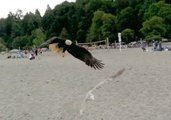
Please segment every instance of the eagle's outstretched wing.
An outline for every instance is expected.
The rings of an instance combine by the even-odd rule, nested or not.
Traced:
[[[104,66],[104,64],[99,60],[92,56],[92,55],[88,50],[83,47],[77,46],[79,45],[72,44],[67,50],[69,53],[78,59],[79,59],[84,62],[85,62],[85,64],[95,69],[102,69]]]
[[[61,45],[61,47],[64,47],[64,42],[65,44],[64,40],[58,37],[53,37],[49,39],[40,45],[39,48],[43,47],[48,46],[51,44],[56,44],[56,43]]]
[[[55,51],[60,53],[60,52],[64,53],[67,50],[71,55],[80,60],[84,62],[85,62],[85,64],[95,69],[102,69],[104,66],[104,64],[99,60],[92,56],[92,55],[88,50],[83,47],[76,45],[69,40],[62,39],[58,37],[53,37],[51,38],[41,45],[38,47],[42,47],[48,45],[52,47],[50,47],[52,51]]]

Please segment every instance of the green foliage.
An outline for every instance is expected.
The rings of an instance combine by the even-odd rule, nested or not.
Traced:
[[[160,35],[156,35],[152,33],[150,33],[145,37],[146,41],[150,42],[155,40],[156,41],[161,41],[161,36]]]
[[[126,28],[134,28],[135,24],[134,26],[135,23],[134,22],[135,17],[134,16],[134,11],[132,7],[128,7],[123,9],[122,9],[120,13],[118,14],[117,18],[118,30],[121,31]]]
[[[116,31],[116,26],[115,28],[116,21],[116,17],[113,15],[108,13],[104,13],[103,17],[102,15],[102,20],[103,24],[101,28],[102,30],[102,34],[103,38],[108,38],[106,37],[112,38],[113,33]]]
[[[38,28],[41,27],[41,17],[39,13],[37,12],[39,11],[35,12],[38,14],[28,13],[26,14],[21,22],[22,26],[22,30],[24,35],[31,35],[31,34],[33,30]]]
[[[0,36],[3,37],[4,37],[6,33],[5,29],[5,25],[6,21],[5,19],[0,19]]]
[[[145,13],[145,19],[148,19],[154,16],[158,16],[162,17],[167,20],[170,21],[171,19],[171,14],[170,16],[171,12],[171,5],[169,4],[165,4],[164,1],[159,1],[161,2],[155,3],[150,5],[148,9]]]
[[[90,32],[87,37],[88,37],[89,41],[93,41],[97,40],[106,39],[107,37],[111,38],[114,36],[112,36],[114,33],[116,29],[115,25],[116,17],[113,15],[109,13],[106,13],[102,11],[96,11],[94,14],[94,16],[92,20],[92,24],[90,28]]]
[[[104,12],[102,11],[96,11],[94,14],[94,16],[92,20],[92,24],[90,28],[89,40],[90,38],[93,42],[93,40],[98,40],[102,39],[102,35],[101,31],[102,33],[101,28],[103,24],[102,18],[104,14]]]
[[[0,52],[3,51],[7,50],[6,49],[5,43],[3,39],[1,37],[0,39]]]
[[[15,38],[14,37],[12,44],[12,48],[21,49],[25,48],[23,47],[26,46],[27,42],[26,43],[27,39],[25,36],[19,36]]]
[[[143,26],[141,30],[140,30],[145,37],[145,39],[146,39],[150,40],[155,38],[157,37],[153,37],[155,36],[159,36],[161,40],[161,37],[165,35],[166,31],[166,30],[163,18],[155,16],[154,15],[151,19],[147,20],[143,23]],[[158,39],[158,37],[157,38]]]
[[[0,43],[0,52],[3,51],[5,51],[6,50],[6,46],[4,44]]]
[[[63,28],[59,36],[62,38],[67,38],[65,39],[69,38],[68,32],[66,28]]]
[[[132,42],[133,40],[134,42],[134,31],[131,29],[127,28],[125,29],[121,32],[121,33],[123,40],[123,42],[128,43]]]
[[[38,46],[44,42],[46,38],[44,33],[43,32],[40,28],[37,29],[32,32],[33,39],[34,37],[33,42],[33,46]]]
[[[152,4],[152,6],[151,4],[149,8],[145,13],[145,18],[146,20],[149,19],[154,16],[158,16],[163,18],[166,30],[165,36],[162,37],[169,37],[170,39],[171,35],[170,31],[171,29],[171,4],[165,4],[164,1],[160,1],[160,2]]]
[[[129,0],[115,0],[117,9],[117,11],[120,11],[125,8],[129,6]]]

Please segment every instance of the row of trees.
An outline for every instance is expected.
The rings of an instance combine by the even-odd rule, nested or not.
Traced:
[[[124,42],[128,43],[132,41],[138,40],[142,38],[148,41],[155,40],[161,40],[162,37],[171,38],[171,4],[170,0],[76,0],[76,2],[70,2],[72,3],[66,1],[52,9],[48,5],[45,14],[41,17],[39,10],[36,10],[35,13],[28,13],[25,15],[23,15],[22,10],[17,10],[16,13],[9,13],[7,18],[3,19],[0,19],[0,50],[4,50],[6,47],[10,49],[20,47],[21,49],[25,49],[40,45],[44,41],[50,37],[54,35],[80,42],[89,42],[109,38],[109,42],[113,42],[118,39],[117,36],[118,32],[122,32],[122,37]]]

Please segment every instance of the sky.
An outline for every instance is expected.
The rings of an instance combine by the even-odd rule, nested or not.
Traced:
[[[48,3],[52,9],[57,5],[60,4],[65,1],[71,2],[75,2],[75,0],[0,0],[0,18],[6,18],[8,16],[9,12],[15,13],[17,10],[18,9],[22,10],[23,11],[23,15],[24,15],[28,12],[32,12],[35,13],[35,10],[38,9],[42,16],[43,16],[46,10]]]

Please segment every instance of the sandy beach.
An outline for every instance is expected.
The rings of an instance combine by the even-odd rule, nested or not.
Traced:
[[[68,53],[64,58],[51,52],[47,52],[35,60],[30,60],[26,58],[22,59],[6,59],[6,55],[0,55],[0,120],[171,120],[171,64],[171,52],[144,52],[139,48],[131,48],[129,49],[123,49],[121,53],[118,49],[94,50],[90,52],[97,58],[103,61],[105,65],[104,69],[100,70],[95,70],[87,66],[82,62],[74,58]],[[97,89],[93,91],[94,99],[93,101],[87,101],[85,104],[85,108],[81,117],[80,114],[81,105],[85,97],[87,92],[100,82],[117,73],[121,68],[125,68],[124,74],[109,82],[107,82]]]

